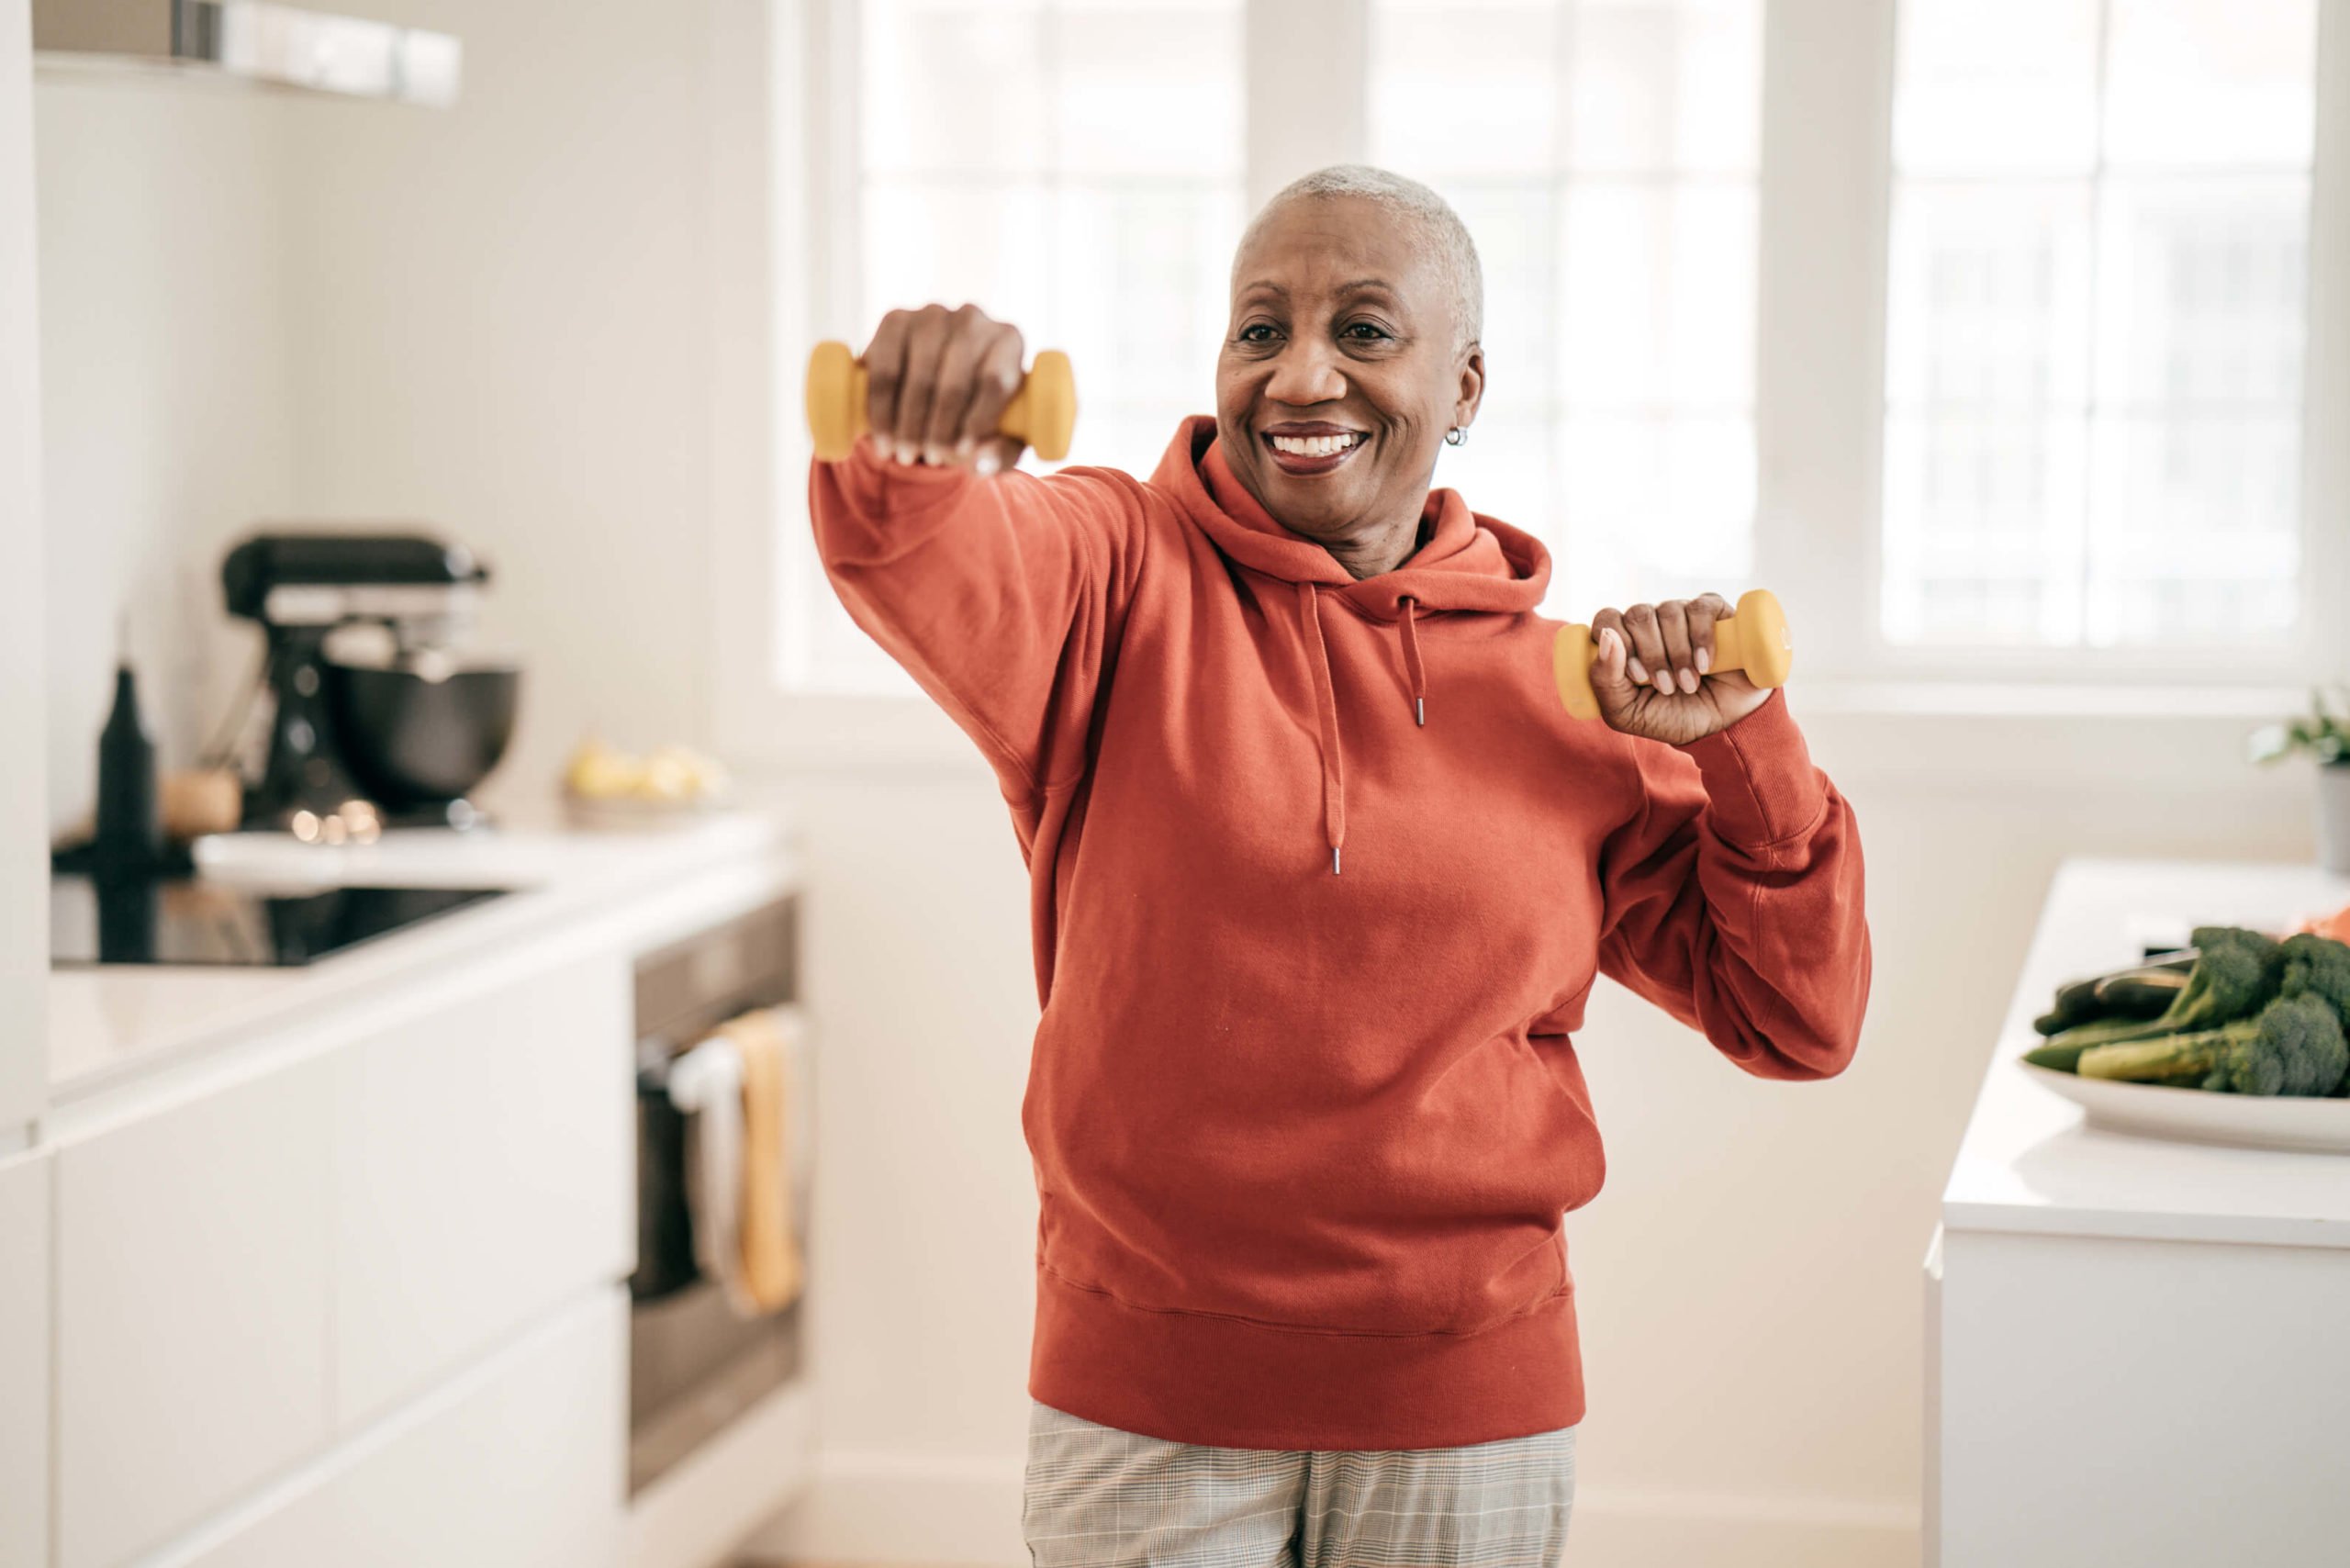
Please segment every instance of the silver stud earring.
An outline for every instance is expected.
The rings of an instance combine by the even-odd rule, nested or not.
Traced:
[[[1451,429],[1444,439],[1448,444],[1458,446],[1464,444],[1467,433],[1465,428],[1456,426]]]

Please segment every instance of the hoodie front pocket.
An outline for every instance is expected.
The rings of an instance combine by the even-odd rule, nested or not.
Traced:
[[[1504,1035],[1368,1095],[1352,1086],[1312,1104],[1259,1084],[1243,1101],[1129,1099],[1120,1126],[1090,1125],[1081,1140],[1058,1145],[1059,1189],[1044,1194],[1041,1264],[1057,1278],[1140,1309],[1219,1316],[1306,1332],[1383,1335],[1475,1334],[1545,1306],[1567,1288],[1560,1221],[1593,1170],[1587,1126],[1524,1044]]]

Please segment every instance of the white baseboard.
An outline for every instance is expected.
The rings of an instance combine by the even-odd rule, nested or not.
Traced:
[[[947,1568],[1021,1568],[1032,1562],[1021,1529],[1024,1461],[1018,1458],[962,1461],[942,1456],[827,1450],[820,1454],[814,1478],[800,1500],[744,1545],[744,1563],[867,1563]]]
[[[827,1453],[801,1501],[746,1543],[745,1563],[887,1564],[898,1568],[1021,1568],[1031,1561],[1020,1530],[1023,1465],[1019,1461],[957,1461],[867,1453]],[[1816,1496],[1774,1497],[1582,1487],[1578,1492],[1565,1562],[1572,1568],[1914,1568],[1919,1560],[1920,1518],[1916,1507]]]
[[[1771,1496],[1620,1490],[1584,1486],[1578,1489],[1565,1561],[1573,1568],[1915,1568],[1919,1561],[1921,1520],[1914,1506],[1862,1503],[1818,1495]]]

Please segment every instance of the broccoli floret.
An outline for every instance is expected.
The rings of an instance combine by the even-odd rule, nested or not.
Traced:
[[[2257,1016],[2217,1028],[2090,1048],[2080,1057],[2077,1070],[2085,1077],[2145,1081],[2199,1082],[2198,1086],[2244,1094],[2323,1096],[2350,1070],[2350,1039],[2336,1011],[2316,992],[2305,991],[2273,1000]]]
[[[2279,996],[2311,995],[2325,1002],[2344,1025],[2345,1036],[2350,1038],[2350,946],[2337,940],[2305,932],[2288,936],[2280,946],[2284,967]],[[2318,1096],[2339,1095],[2350,1080],[2350,1061],[2344,1061],[2329,1072],[2322,1063],[2318,1069],[2319,1084],[2305,1092]]]
[[[2279,993],[2286,959],[2283,946],[2261,933],[2238,927],[2207,926],[2194,928],[2194,945],[2199,954],[2185,987],[2164,1013],[2150,1020],[2104,1020],[2055,1033],[2028,1058],[2044,1065],[2076,1070],[2085,1050],[2119,1043],[2151,1040],[2176,1034],[2210,1029],[2252,1015]]]
[[[2287,937],[2280,946],[2284,964],[2279,995],[2315,994],[2333,1007],[2350,1029],[2350,945],[2305,931]]]

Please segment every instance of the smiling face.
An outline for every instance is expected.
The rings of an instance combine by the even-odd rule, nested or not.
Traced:
[[[1236,256],[1230,323],[1216,370],[1219,439],[1234,474],[1274,519],[1348,556],[1390,554],[1400,532],[1401,550],[1376,570],[1410,555],[1439,447],[1449,429],[1470,423],[1483,390],[1483,359],[1477,344],[1457,347],[1453,305],[1418,231],[1375,203],[1352,196],[1295,199],[1264,218]]]

